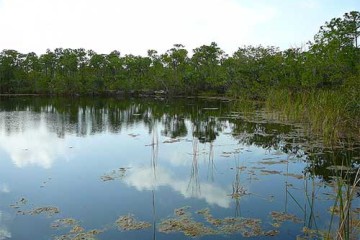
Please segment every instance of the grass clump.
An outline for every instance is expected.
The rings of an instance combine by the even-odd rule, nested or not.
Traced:
[[[306,123],[307,129],[310,134],[322,137],[326,141],[324,142],[333,143],[344,138],[355,138],[359,141],[360,131],[360,98],[352,93],[352,91],[345,89],[340,90],[312,90],[297,92],[286,90],[272,90],[266,99],[265,106],[267,110],[273,111],[277,111],[280,113],[278,117],[285,121],[290,121]]]

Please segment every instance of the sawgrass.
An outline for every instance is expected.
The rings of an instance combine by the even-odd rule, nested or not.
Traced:
[[[360,134],[360,99],[346,90],[312,90],[299,92],[299,93],[287,90],[272,90],[269,94],[265,102],[266,109],[270,111],[277,111],[282,120],[306,123],[305,124],[310,134],[322,137],[327,143],[334,143],[343,138],[359,138]]]

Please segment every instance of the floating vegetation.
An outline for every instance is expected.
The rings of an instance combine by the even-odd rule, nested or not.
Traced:
[[[234,199],[238,199],[242,197],[243,196],[248,194],[246,190],[243,186],[241,186],[237,183],[233,183],[232,186],[233,190],[231,194],[229,195]]]
[[[282,223],[286,221],[290,221],[294,223],[301,223],[302,221],[302,220],[295,216],[295,215],[283,212],[280,212],[272,211],[270,214],[274,222],[272,225],[275,227],[280,227]]]
[[[270,165],[281,164],[285,164],[289,162],[286,160],[281,160],[277,161],[269,160],[269,161],[265,159],[262,159],[267,161],[260,161],[257,163],[261,164]]]
[[[92,231],[77,233],[78,234],[73,234],[71,233],[55,237],[54,240],[97,240],[96,235],[100,233],[101,233],[101,231],[95,230],[90,230]]]
[[[230,155],[234,153],[233,152],[229,152],[223,151],[222,154],[226,155]]]
[[[18,201],[14,203],[16,204],[12,204],[9,206],[15,209],[18,209],[22,207],[22,206],[27,204],[28,200],[23,197]]]
[[[178,208],[174,210],[174,214],[177,216],[182,216],[189,213],[186,211],[191,207],[189,206],[183,206],[185,207]]]
[[[80,233],[84,231],[84,228],[78,225],[74,226],[70,231],[70,233]]]
[[[52,207],[48,206],[35,208],[29,211],[27,210],[21,210],[21,208],[25,206],[28,202],[28,200],[23,197],[21,199],[14,204],[12,204],[9,206],[15,209],[19,209],[17,212],[17,214],[26,215],[34,215],[45,214],[49,216],[52,216],[60,212],[60,210],[56,207]]]
[[[46,180],[48,181],[43,181],[42,185],[39,186],[42,188],[44,188],[51,179],[50,177]]]
[[[102,181],[111,181],[119,179],[123,179],[126,175],[126,173],[127,169],[125,168],[120,168],[116,170],[112,170],[111,172],[100,177]]]
[[[96,240],[96,235],[97,235],[103,232],[103,230],[99,230],[95,229],[85,232],[85,229],[81,226],[80,226],[78,221],[72,218],[65,218],[63,219],[59,219],[53,222],[51,226],[53,228],[70,228],[70,231],[66,234],[59,236],[57,236],[53,239],[58,240]]]
[[[221,227],[220,228],[221,232],[225,234],[229,234],[240,233],[245,237],[252,237],[261,236],[265,234],[261,226],[261,221],[260,219],[240,218],[225,218]]]
[[[277,174],[281,174],[281,172],[280,171],[272,170],[260,170],[264,176],[265,175]]]
[[[174,218],[167,219],[160,223],[159,227],[159,231],[165,233],[178,232],[182,232],[187,236],[194,237],[198,237],[208,235],[213,235],[232,234],[239,233],[245,237],[270,236],[275,236],[280,232],[277,230],[270,230],[266,232],[261,228],[261,219],[239,218],[230,218],[218,219],[213,217],[208,208],[197,211],[196,213],[203,216],[206,222],[211,225],[207,226],[204,223],[195,221],[191,216],[190,212],[187,211],[189,207],[182,207],[184,208],[179,208],[174,211],[176,217]]]
[[[127,135],[129,135],[129,136],[134,138],[140,135],[141,134],[137,134],[131,133]]]
[[[151,227],[151,224],[147,222],[141,221],[137,221],[134,217],[133,215],[129,214],[124,216],[119,217],[116,221],[116,224],[119,230],[126,231],[134,230],[138,230],[145,229]]]
[[[167,219],[163,221],[159,224],[159,232],[168,233],[177,232],[181,232],[185,234],[187,236],[194,237],[198,237],[208,235],[212,235],[217,234],[217,231],[209,227],[206,227],[203,223],[197,222],[193,220],[190,213],[186,211],[189,207],[182,207],[184,208],[179,208],[174,211],[176,217],[174,218]]]
[[[222,220],[221,219],[217,219],[212,216],[209,209],[208,208],[201,210],[200,210],[195,213],[202,215],[208,223],[212,224],[210,225],[218,226],[222,224]]]
[[[238,170],[242,171],[246,169],[248,167],[244,166],[240,166],[242,167],[237,167]]]
[[[58,219],[54,221],[51,225],[52,228],[61,228],[70,227],[78,224],[78,221],[72,218],[66,218],[62,219]]]
[[[323,239],[325,234],[324,232],[317,230],[311,229],[305,226],[302,230],[303,234],[304,235],[298,235],[296,239],[299,240],[319,239]]]
[[[233,155],[241,153],[241,150],[239,149],[235,149],[235,150],[230,152],[226,151],[223,151],[220,156],[225,157],[229,157]]]
[[[49,216],[52,216],[59,213],[61,211],[56,207],[39,207],[25,213],[32,215],[45,214]]]
[[[265,169],[265,167],[251,167],[251,168],[256,170]]]
[[[300,180],[304,178],[304,175],[291,173],[287,173],[282,175],[287,176],[293,177]]]
[[[240,199],[242,196],[247,195],[246,191],[245,190],[242,192],[235,192],[231,194],[230,195],[232,199]]]
[[[270,230],[266,232],[263,234],[266,236],[275,236],[279,234],[281,232],[278,230]]]
[[[182,139],[172,138],[164,141],[162,142],[164,143],[174,143],[182,141],[180,140]]]

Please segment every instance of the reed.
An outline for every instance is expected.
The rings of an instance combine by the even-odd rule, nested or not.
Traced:
[[[277,112],[276,116],[280,121],[285,121],[302,123],[311,138],[323,139],[323,143],[334,149],[339,147],[346,148],[342,143],[346,138],[347,146],[360,141],[360,100],[359,93],[350,89],[341,89],[339,90],[310,90],[297,93],[287,90],[272,90],[266,99],[265,106],[266,110],[273,112]],[[340,166],[334,169],[334,176],[333,185],[335,193],[335,200],[331,210],[331,217],[327,232],[323,235],[324,239],[333,239],[344,240],[357,239],[359,227],[359,221],[354,218],[352,211],[352,204],[353,200],[356,196],[360,182],[360,171],[358,167],[354,168],[351,156],[347,156],[343,161]],[[334,155],[332,161],[334,166],[340,163],[337,160],[339,156]]]
[[[316,135],[320,136],[328,143],[333,143],[343,138],[359,138],[360,134],[360,117],[358,113],[360,112],[360,105],[356,104],[356,99],[349,95],[347,91],[321,90],[314,90],[304,91],[297,93],[287,90],[272,90],[269,95],[265,103],[265,107],[267,110],[280,112],[278,117],[282,120],[305,123],[308,131],[312,135]]]
[[[332,211],[331,220],[326,238],[326,239],[330,239],[347,240],[356,239],[357,234],[359,234],[358,230],[359,226],[358,222],[354,220],[354,215],[352,211],[352,201],[356,195],[357,187],[360,183],[360,168],[356,171],[355,181],[351,184],[348,183],[350,172],[350,170],[346,170],[345,174],[345,178],[340,176],[343,174],[340,170],[340,174],[337,174],[335,182],[336,196],[334,204],[332,207]],[[334,234],[332,234],[332,225],[335,215],[337,215],[339,219],[338,227],[336,229]]]

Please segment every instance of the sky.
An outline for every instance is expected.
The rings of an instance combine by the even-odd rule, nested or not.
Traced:
[[[129,54],[145,56],[150,48],[156,50],[161,54],[172,48],[173,44],[182,43],[191,53],[194,48],[216,42],[221,49],[230,54],[245,45],[252,45],[275,46],[285,49],[292,47],[300,47],[313,38],[321,25],[335,17],[341,17],[345,13],[351,11],[360,11],[360,0],[0,0],[0,51],[4,49],[14,49],[22,53],[35,52],[39,54],[45,53],[46,49],[65,48],[80,48],[91,49],[99,53],[109,53],[114,50],[120,51],[122,55]]]

